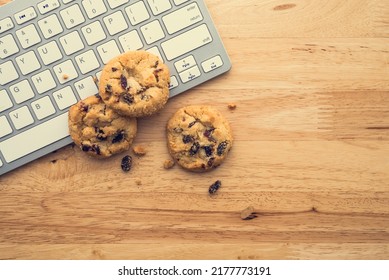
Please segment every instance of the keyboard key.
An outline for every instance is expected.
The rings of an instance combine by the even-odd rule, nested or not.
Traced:
[[[45,0],[37,4],[38,9],[41,14],[45,14],[53,10],[57,9],[60,5],[58,1],[59,0]]]
[[[165,16],[162,19],[169,34],[172,34],[190,26],[199,22],[203,20],[203,17],[196,2],[184,7]]]
[[[58,81],[62,84],[66,84],[65,83],[74,79],[78,77],[78,74],[76,70],[72,61],[70,60],[68,60],[54,67],[53,68],[54,72],[57,77]]]
[[[3,165],[3,163],[0,158],[0,167],[4,166]]]
[[[54,92],[53,95],[54,99],[60,110],[64,110],[64,109],[68,108],[77,102],[77,100],[71,87],[70,86],[66,86],[68,87],[63,88],[58,91]]]
[[[13,105],[11,100],[6,90],[0,90],[0,112],[2,112],[12,107]]]
[[[41,120],[51,115],[55,114],[56,111],[48,95],[36,101],[31,103],[32,108],[38,120]]]
[[[110,7],[112,9],[116,8],[124,4],[129,2],[129,0],[107,0]]]
[[[173,0],[176,5],[180,5],[190,0]]]
[[[94,95],[98,93],[98,89],[94,80],[92,77],[93,76],[88,76],[88,77],[80,81],[75,83],[75,87],[80,99],[84,99],[90,96]]]
[[[180,56],[200,47],[212,42],[212,37],[206,25],[204,24],[199,26],[160,44],[168,60],[172,60]]]
[[[171,76],[169,90],[170,90],[174,88],[178,87],[179,84],[177,78],[175,76]]]
[[[63,3],[66,4],[74,1],[75,0],[62,0]]]
[[[41,42],[41,39],[34,25],[32,24],[29,25],[16,31],[16,35],[19,40],[20,43],[24,49],[26,49]]]
[[[56,87],[56,84],[50,70],[46,70],[42,72],[31,77],[31,79],[38,93],[41,94],[46,92]]]
[[[83,49],[84,47],[84,45],[80,36],[78,32],[76,31],[74,31],[60,38],[60,42],[64,50],[67,55],[71,55]]]
[[[55,40],[50,42],[42,46],[37,49],[40,56],[42,60],[45,65],[48,65],[59,60],[63,58],[62,53],[59,48]]]
[[[172,7],[169,0],[157,0],[159,1],[152,0],[148,0],[149,5],[154,15],[158,15],[167,11],[171,9]]]
[[[0,38],[0,58],[3,59],[4,59],[10,56],[19,52],[19,49],[16,43],[16,42],[11,34],[10,34]]]
[[[96,21],[82,28],[81,30],[86,40],[88,45],[93,45],[107,38],[105,32],[102,27],[100,22],[98,21]]]
[[[19,78],[19,74],[17,73],[16,69],[11,61],[8,61],[0,65],[0,85],[5,85]]]
[[[34,8],[32,7],[30,7],[22,11],[15,14],[14,17],[16,21],[19,25],[27,22],[37,17],[37,14]]]
[[[141,27],[141,31],[145,39],[147,44],[151,44],[156,42],[159,40],[163,39],[165,36],[165,35],[160,24],[158,20],[155,20]]]
[[[45,38],[48,39],[57,35],[63,32],[63,29],[61,23],[60,23],[58,18],[57,15],[53,14],[53,15],[47,17],[37,22]]]
[[[121,53],[115,41],[113,40],[110,41],[102,45],[97,48],[99,54],[104,64],[105,64],[114,57],[119,55]]]
[[[146,50],[149,52],[157,56],[163,61],[163,58],[158,48],[159,47],[153,47],[149,49]]]
[[[175,67],[177,71],[177,72],[181,72],[186,70],[196,65],[196,62],[193,56],[194,55],[191,55],[174,63]]]
[[[33,50],[28,52],[20,56],[16,57],[16,62],[23,75],[27,75],[41,68],[41,65],[38,60]]]
[[[216,69],[222,66],[223,66],[223,62],[220,56],[218,55],[214,57],[205,61],[201,64],[204,71],[205,72],[207,73]]]
[[[132,25],[134,26],[149,19],[151,17],[150,16],[145,5],[143,1],[139,1],[135,3],[126,8],[125,11]]]
[[[9,30],[13,28],[14,26],[14,25],[11,18],[9,17],[7,17],[7,18],[0,20],[0,34]]]
[[[199,66],[195,66],[179,74],[181,79],[183,83],[186,83],[195,79],[202,75],[201,74],[201,73],[198,67]]]
[[[0,116],[0,138],[5,137],[3,136],[9,135],[13,131],[6,117],[7,116]]]
[[[104,4],[103,0],[83,0],[82,3],[83,6],[86,12],[89,19],[92,19],[108,11],[105,5]]]
[[[28,81],[26,80],[24,80],[10,87],[10,92],[12,95],[16,103],[19,104],[24,102],[34,97],[35,95]]]
[[[119,37],[119,41],[124,51],[137,50],[143,48],[143,44],[137,30],[133,30]]]
[[[107,28],[110,35],[112,36],[128,28],[128,25],[121,11],[118,11],[106,17],[103,20]]]
[[[33,117],[32,116],[27,106],[24,106],[20,108],[11,112],[10,114],[10,118],[16,129],[19,130],[33,123],[34,123]]]
[[[65,113],[36,126],[30,129],[16,135],[4,141],[0,142],[0,150],[2,153],[6,162],[10,163],[22,157],[59,140],[64,138],[69,135],[68,130],[68,112]]]
[[[86,74],[93,70],[94,70],[100,67],[100,63],[99,63],[93,50],[90,50],[86,52],[79,55],[75,57],[76,62],[82,74]]]
[[[81,10],[77,4],[75,4],[59,12],[64,22],[66,27],[69,29],[73,28],[86,21],[85,20],[85,19],[81,11]]]

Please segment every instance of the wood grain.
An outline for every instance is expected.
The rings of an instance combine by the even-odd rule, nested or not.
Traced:
[[[134,167],[127,175],[120,170],[121,154],[101,162],[87,157],[71,145],[0,177],[0,259],[389,259],[389,0],[307,1],[256,0],[238,1],[205,0],[234,65],[230,72],[170,100],[164,110],[155,116],[139,120],[139,132],[135,142],[146,146],[148,153],[143,157],[134,157]],[[231,123],[236,141],[230,155],[222,166],[208,174],[193,174],[176,167],[170,170],[163,169],[163,161],[169,158],[165,138],[165,126],[168,119],[178,108],[189,104],[211,104],[219,109]],[[241,220],[240,212],[248,206],[254,206],[258,218],[246,221]],[[216,196],[210,197],[206,191],[217,178],[223,183]],[[228,103],[238,104],[236,110],[228,110]]]

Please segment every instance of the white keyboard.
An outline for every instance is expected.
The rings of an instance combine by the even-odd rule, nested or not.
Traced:
[[[72,142],[68,133],[67,116],[68,108],[79,100],[98,93],[96,82],[105,63],[119,54],[129,50],[145,49],[159,56],[168,66],[171,72],[170,97],[178,94],[228,71],[231,66],[228,56],[203,1],[178,0],[33,0],[16,0],[0,7],[0,175],[10,171],[35,159],[60,148]]]

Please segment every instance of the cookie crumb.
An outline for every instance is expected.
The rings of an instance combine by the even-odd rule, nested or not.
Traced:
[[[237,107],[237,105],[233,103],[229,103],[231,104],[228,104],[228,108],[231,110],[235,110]]]
[[[258,217],[256,216],[258,215],[256,215],[254,207],[250,206],[248,207],[241,211],[241,212],[240,216],[242,220],[250,220]]]
[[[141,179],[137,178],[135,180],[136,185],[141,186],[142,184],[142,183]]]
[[[97,76],[93,76],[93,80],[95,84],[99,84],[97,83],[99,82]]]
[[[209,188],[209,190],[208,190],[210,195],[214,195],[218,190],[221,186],[221,181],[219,180],[215,181]]]
[[[174,167],[175,163],[173,160],[169,159],[167,160],[165,160],[164,165],[163,165],[165,169],[170,169]]]
[[[128,155],[127,155],[123,157],[121,163],[121,167],[124,172],[129,172],[131,170],[132,164],[132,157]]]
[[[65,74],[63,74],[62,77],[65,81],[66,80],[69,78],[69,75]]]
[[[143,156],[146,155],[147,152],[145,147],[142,145],[137,145],[133,147],[133,151],[135,155],[139,156]]]

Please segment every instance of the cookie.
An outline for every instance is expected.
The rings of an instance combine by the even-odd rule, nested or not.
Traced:
[[[233,139],[231,128],[228,122],[218,110],[210,106],[194,106],[183,107],[175,113],[168,122],[167,127],[167,132],[168,148],[171,155],[177,163],[179,165],[187,170],[200,172],[212,170],[221,164],[224,160],[232,147]]]
[[[139,51],[129,51],[118,56],[109,61],[103,68],[99,83],[99,92],[104,102],[111,108],[123,115],[131,117],[142,117],[154,114],[164,107],[167,102],[169,95],[169,91],[170,75],[168,67],[155,55],[140,49]]]
[[[89,155],[100,158],[105,158],[118,153],[125,151],[129,149],[137,132],[137,119],[131,118],[120,115],[105,104],[99,95],[94,95],[78,102],[70,108],[68,117],[69,131],[71,137],[76,145],[83,151]]]

